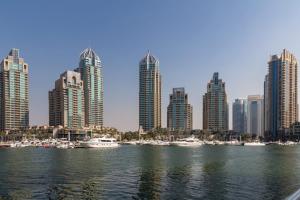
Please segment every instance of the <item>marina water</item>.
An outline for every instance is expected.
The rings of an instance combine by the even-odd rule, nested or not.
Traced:
[[[26,199],[283,199],[300,188],[300,146],[283,146],[273,145],[253,147],[239,146],[203,146],[195,148],[170,146],[124,145],[118,148],[106,149],[50,149],[30,147],[26,148],[6,148],[0,149],[0,198]]]

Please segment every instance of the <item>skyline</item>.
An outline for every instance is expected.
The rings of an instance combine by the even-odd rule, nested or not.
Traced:
[[[267,63],[271,55],[280,53],[285,47],[299,59],[300,51],[300,46],[297,40],[300,30],[297,26],[297,8],[298,2],[290,0],[288,5],[283,2],[265,1],[257,3],[232,1],[227,6],[225,2],[220,2],[217,7],[212,7],[213,3],[190,1],[188,5],[182,1],[175,5],[165,2],[135,2],[132,7],[124,2],[113,3],[107,2],[98,3],[103,10],[99,11],[95,8],[89,7],[92,11],[91,24],[95,23],[99,24],[99,28],[83,37],[79,29],[85,27],[85,17],[71,13],[79,11],[80,5],[77,1],[71,5],[65,2],[60,3],[58,7],[48,2],[44,3],[29,4],[11,1],[2,3],[6,9],[0,13],[0,22],[5,25],[7,31],[2,31],[0,54],[1,59],[5,57],[11,48],[19,48],[21,57],[29,64],[30,124],[48,124],[48,91],[53,88],[53,83],[63,71],[74,68],[78,66],[79,56],[82,50],[90,46],[98,53],[103,64],[104,76],[104,125],[116,127],[121,130],[138,130],[138,65],[140,60],[146,53],[148,48],[159,59],[162,78],[162,126],[166,128],[168,97],[174,87],[185,87],[189,94],[189,101],[193,108],[193,125],[195,129],[202,128],[202,96],[205,92],[207,84],[212,74],[217,70],[225,82],[228,98],[230,119],[228,128],[232,127],[231,118],[233,99],[257,94],[262,95],[264,77],[267,72]],[[144,25],[160,27],[150,31],[141,29]],[[20,14],[16,11],[21,8],[26,10],[26,15]],[[13,8],[16,12],[12,15],[7,15]],[[181,8],[181,12],[177,13],[177,8]],[[43,6],[51,8],[43,10]],[[285,24],[284,29],[279,24]],[[121,85],[128,89],[119,88]],[[104,16],[109,17],[103,21]],[[156,14],[152,13],[154,9]]]

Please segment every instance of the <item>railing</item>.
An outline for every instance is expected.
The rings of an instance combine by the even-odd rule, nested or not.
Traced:
[[[286,200],[299,200],[300,198],[300,189],[298,190],[288,197],[287,196]]]

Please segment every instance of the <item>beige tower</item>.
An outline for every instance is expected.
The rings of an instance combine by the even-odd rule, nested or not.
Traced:
[[[0,130],[3,131],[16,130],[21,129],[25,129],[29,127],[29,110],[28,87],[28,64],[24,60],[24,59],[19,57],[19,49],[12,49],[7,57],[3,59],[0,65]]]
[[[294,122],[298,121],[297,88],[297,71],[298,63],[294,55],[284,49],[280,56],[276,55],[271,56],[269,63],[268,72],[265,82],[265,113],[267,113],[265,121],[265,136],[271,139],[278,139],[284,135],[285,130],[289,128]]]
[[[84,127],[85,120],[84,119],[84,100],[83,83],[80,73],[72,71],[67,71],[61,74],[59,79],[55,83],[55,88],[51,91],[49,91],[49,126],[61,126],[72,129],[75,129]]]

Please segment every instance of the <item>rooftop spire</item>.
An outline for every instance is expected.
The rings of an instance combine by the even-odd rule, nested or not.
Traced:
[[[89,58],[97,60],[101,61],[100,60],[100,59],[98,55],[96,54],[94,50],[91,49],[93,48],[87,48],[81,53],[80,58],[81,59]]]
[[[151,64],[158,64],[159,61],[154,56],[150,54],[150,50],[148,49],[147,53],[144,57],[140,62],[140,64],[144,64],[142,63],[146,64],[144,63]]]

